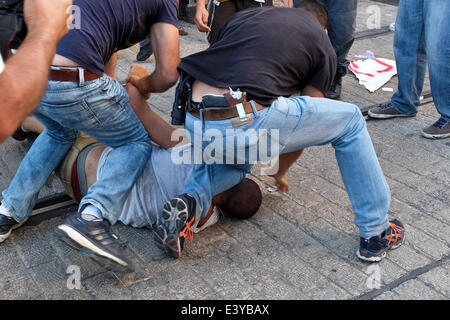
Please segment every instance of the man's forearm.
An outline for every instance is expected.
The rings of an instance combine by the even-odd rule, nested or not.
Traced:
[[[164,74],[156,70],[152,74],[142,80],[144,84],[145,92],[158,93],[165,92],[170,88],[177,82],[178,78],[178,72],[173,72],[170,74]]]
[[[3,116],[0,119],[0,143],[13,133],[25,116],[32,112],[39,103],[47,84],[49,71],[49,67],[56,50],[56,43],[43,37],[35,36],[29,36],[23,43],[15,55],[8,60],[4,71],[0,76],[0,85],[1,91],[0,110]]]

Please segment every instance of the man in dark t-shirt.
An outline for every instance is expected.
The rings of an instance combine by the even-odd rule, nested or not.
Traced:
[[[165,203],[161,219],[156,227],[156,239],[172,256],[179,257],[192,229],[204,214],[212,197],[228,188],[232,181],[229,171],[239,169],[244,174],[250,172],[255,161],[271,161],[274,166],[260,169],[259,173],[273,175],[278,178],[278,184],[287,186],[282,179],[290,165],[296,160],[303,148],[331,144],[334,148],[343,180],[355,213],[355,222],[360,231],[361,243],[357,254],[359,258],[369,261],[378,261],[385,257],[387,250],[400,245],[403,240],[404,228],[398,220],[389,222],[387,212],[389,205],[390,193],[368,133],[364,119],[358,107],[347,103],[321,98],[333,79],[336,69],[336,56],[324,29],[327,12],[318,2],[312,11],[317,19],[311,13],[301,9],[273,8],[249,9],[235,14],[220,30],[209,49],[182,59],[179,68],[194,78],[191,82],[192,98],[188,103],[185,127],[190,134],[193,157],[185,157],[189,160],[202,161],[202,165],[192,172],[181,195]],[[300,89],[302,96],[290,97]]]
[[[177,0],[74,0],[74,27],[58,44],[46,92],[35,113],[36,118],[47,128],[34,143],[21,164],[11,184],[3,193],[1,212],[11,216],[10,220],[1,219],[1,234],[5,240],[12,230],[29,218],[40,190],[52,172],[68,151],[79,132],[84,132],[104,144],[114,149],[105,166],[105,170],[81,201],[77,215],[57,228],[64,240],[113,266],[129,268],[129,261],[123,253],[117,240],[111,232],[110,225],[116,222],[119,210],[136,180],[140,175],[150,155],[151,149],[149,136],[129,104],[129,97],[125,89],[118,81],[106,75],[105,71],[114,60],[114,53],[141,41],[151,35],[156,64],[154,72],[142,80],[130,79],[143,93],[162,92],[172,86],[178,79],[179,45],[177,10]]]
[[[304,10],[268,7],[256,9],[248,9],[238,13],[223,26],[209,48],[204,51],[191,55],[182,59],[179,68],[198,80],[214,87],[238,89],[247,92],[247,98],[264,105],[269,105],[280,96],[288,97],[298,92],[308,86],[312,86],[321,92],[326,92],[332,81],[336,67],[336,55],[324,29],[312,14]]]

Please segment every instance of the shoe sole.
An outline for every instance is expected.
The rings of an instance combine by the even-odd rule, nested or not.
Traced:
[[[175,258],[179,258],[181,255],[181,250],[182,252],[180,241],[179,234],[183,228],[188,214],[187,210],[187,206],[183,199],[175,198],[165,203],[162,214],[162,217],[169,226],[171,224],[176,227],[175,233],[169,233],[164,226],[160,225],[155,228],[154,237],[156,243],[159,248],[168,253]],[[183,213],[185,215],[185,219],[182,218]]]
[[[402,117],[400,118],[414,117],[414,115],[398,114],[400,115],[392,115],[382,114],[374,113],[369,110],[368,113],[368,114],[371,118],[382,119],[388,119]]]
[[[59,239],[71,247],[87,255],[107,269],[115,269],[119,266],[119,270],[130,270],[131,266],[126,262],[118,258],[99,248],[80,233],[74,229],[69,226],[65,225],[61,225],[57,227]]]
[[[13,231],[19,228],[24,224],[26,223],[28,219],[27,219],[21,223],[17,225],[13,226],[9,232],[3,235],[0,235],[0,243],[2,243],[8,239],[12,232]]]
[[[389,248],[379,256],[369,256],[361,255],[360,250],[359,248],[356,253],[359,259],[369,262],[378,262],[384,259],[387,255],[387,251],[396,249],[402,245],[404,241],[404,234],[402,240],[400,243]]]
[[[424,138],[431,139],[441,139],[450,137],[450,133],[444,134],[429,134],[422,131],[422,135]]]

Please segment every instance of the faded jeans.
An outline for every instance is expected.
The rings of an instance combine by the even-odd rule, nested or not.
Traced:
[[[103,74],[100,79],[86,82],[81,85],[77,82],[67,82],[49,81],[47,90],[40,104],[34,113],[36,117],[47,129],[37,138],[23,160],[14,178],[8,188],[4,190],[2,203],[16,221],[21,222],[30,216],[38,197],[39,192],[71,146],[80,131],[85,133],[102,143],[115,149],[105,165],[103,173],[89,189],[87,194],[82,200],[79,208],[80,212],[87,204],[91,204],[98,208],[106,219],[113,223],[117,221],[117,213],[134,183],[141,173],[150,155],[151,150],[150,139],[146,131],[129,104],[129,98],[124,88],[115,80]]]
[[[342,102],[319,98],[300,97],[286,98],[279,97],[270,107],[253,113],[253,119],[250,123],[237,128],[245,130],[253,129],[259,132],[267,131],[270,135],[277,136],[279,153],[286,153],[313,146],[332,144],[343,180],[355,214],[355,224],[359,227],[361,236],[367,238],[380,234],[389,227],[387,212],[390,204],[390,190],[379,163],[370,137],[366,127],[366,122],[357,106]],[[241,169],[245,174],[250,171],[253,163],[248,161],[244,164],[217,164],[205,165],[194,171],[186,183],[184,192],[194,197],[201,212],[207,210],[213,196],[232,187],[225,169],[219,173],[212,168],[216,166],[221,166]],[[229,139],[230,135],[225,135],[227,129],[233,129],[231,120],[205,121],[196,118],[188,114],[186,120],[186,129],[190,134],[194,147],[197,143],[197,150],[204,149],[207,144],[198,141],[209,141],[203,135],[211,129],[216,130],[224,135],[224,140]],[[251,144],[259,143],[249,139],[241,144],[237,143],[234,149],[244,148],[248,149]],[[271,154],[275,158],[278,154]],[[202,131],[198,130],[200,124]],[[210,172],[215,172],[214,177]],[[223,154],[228,152],[224,149]],[[200,149],[198,143],[202,144]]]
[[[398,73],[398,90],[392,98],[392,104],[399,111],[406,114],[413,115],[417,113],[424,82],[428,61],[431,88],[434,101],[437,110],[445,120],[450,121],[450,34],[448,26],[448,20],[450,16],[450,0],[401,0],[399,6],[395,29],[394,50]]]

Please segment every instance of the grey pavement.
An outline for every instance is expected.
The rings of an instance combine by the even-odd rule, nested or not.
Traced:
[[[151,230],[136,229],[119,224],[114,227],[136,267],[136,273],[123,274],[106,271],[86,257],[60,243],[54,234],[56,227],[77,210],[75,206],[55,211],[49,219],[34,218],[0,246],[0,299],[367,299],[450,299],[450,249],[450,140],[434,141],[420,137],[421,129],[437,120],[438,115],[432,103],[422,105],[416,118],[379,121],[371,120],[366,122],[392,193],[392,201],[389,215],[404,222],[406,229],[406,240],[403,246],[389,253],[386,259],[376,265],[359,261],[355,254],[359,246],[358,230],[353,222],[353,213],[339,173],[332,148],[328,146],[308,148],[288,173],[291,189],[288,193],[270,192],[266,189],[271,180],[263,176],[252,176],[261,186],[264,196],[263,205],[259,213],[249,220],[241,221],[225,218],[216,225],[196,235],[178,260],[166,257],[152,242]],[[378,57],[393,58],[392,46],[393,32],[382,32],[373,38],[374,31],[367,28],[371,5],[377,5],[380,10],[380,30],[395,21],[396,10],[395,1],[374,1],[360,0],[359,5],[357,35],[361,36],[352,47],[350,58],[371,49]],[[5,189],[30,145],[9,139],[0,148],[0,190]],[[342,99],[366,109],[372,105],[388,101],[392,93],[380,90],[372,94],[360,85],[353,75],[345,77]],[[182,22],[189,35],[181,38],[181,55],[185,56],[208,47],[204,35],[197,32],[194,25]],[[153,95],[149,101],[152,108],[168,120],[173,99],[173,88],[166,93]],[[138,47],[133,47],[120,53],[118,72],[120,79],[125,79],[130,64],[134,63]],[[63,192],[62,184],[52,175],[40,196],[44,197]],[[73,267],[79,268],[81,278],[79,289],[71,279]],[[397,76],[384,86],[396,89]],[[151,57],[145,64],[151,71],[155,63]],[[427,80],[424,91],[431,90]]]

